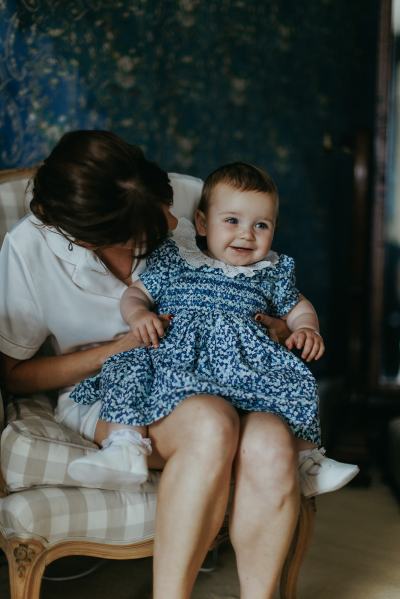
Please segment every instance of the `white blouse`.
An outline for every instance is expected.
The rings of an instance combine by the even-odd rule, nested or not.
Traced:
[[[110,273],[93,251],[74,245],[72,251],[68,250],[69,242],[55,230],[44,226],[32,215],[27,215],[6,236],[0,254],[0,352],[17,359],[27,359],[35,355],[46,339],[50,339],[56,354],[68,353],[98,343],[111,340],[129,329],[120,314],[119,302],[126,285]],[[201,180],[189,176],[169,174],[174,191],[174,213],[178,216],[192,217],[200,195],[202,184]],[[145,267],[145,261],[141,261],[131,275],[134,281]]]

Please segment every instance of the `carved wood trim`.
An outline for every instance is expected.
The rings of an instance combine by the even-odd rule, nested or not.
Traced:
[[[41,582],[45,565],[43,558],[46,550],[42,543],[35,539],[6,539],[0,535],[0,547],[2,547],[7,557],[9,568],[10,594],[12,599],[39,599]]]
[[[24,578],[27,572],[31,567],[36,557],[37,553],[34,546],[29,544],[29,542],[25,543],[21,542],[13,549],[13,557],[16,564],[16,569],[19,578]]]

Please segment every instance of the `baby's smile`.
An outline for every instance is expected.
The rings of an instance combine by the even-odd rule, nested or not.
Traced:
[[[254,250],[253,248],[240,246],[234,246],[232,245],[228,248],[238,255],[247,256],[253,252]]]

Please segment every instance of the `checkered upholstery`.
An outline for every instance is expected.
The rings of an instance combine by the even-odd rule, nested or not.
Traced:
[[[151,539],[153,535],[157,488],[160,476],[159,472],[151,472],[149,480],[141,487],[141,492],[106,491],[80,487],[67,475],[67,466],[70,461],[96,449],[95,445],[54,420],[52,401],[44,395],[28,399],[12,401],[7,408],[8,424],[1,437],[1,463],[3,476],[10,494],[0,500],[0,531],[6,536],[12,536],[16,533],[23,538],[39,537],[49,544],[61,539],[83,539],[112,544],[132,543],[141,540]]]
[[[7,410],[7,419],[9,423],[3,432],[1,439],[1,469],[8,491],[15,491],[41,485],[53,485],[78,486],[67,474],[67,467],[70,462],[91,451],[96,451],[96,445],[84,439],[77,433],[54,421],[52,403],[44,396],[26,400],[19,400],[10,404]]]
[[[10,494],[0,500],[0,530],[4,536],[10,537],[17,533],[20,538],[31,538],[40,537],[42,541],[49,544],[65,539],[88,540],[111,544],[131,543],[152,538],[154,533],[154,525],[156,502],[156,491],[159,474],[153,471],[148,482],[143,487],[143,493],[132,493],[82,488],[54,487],[32,489]]]

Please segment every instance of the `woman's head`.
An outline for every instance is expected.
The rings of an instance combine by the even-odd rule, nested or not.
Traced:
[[[257,167],[241,162],[237,162],[222,166],[210,174],[205,181],[199,206],[196,216],[196,226],[198,234],[206,237],[208,252],[214,257],[226,263],[234,265],[246,265],[262,260],[268,253],[271,247],[278,213],[278,192],[275,184],[268,174]]]
[[[172,204],[173,194],[167,174],[154,163],[146,159],[139,147],[127,143],[111,132],[94,131],[74,131],[64,135],[38,170],[34,179],[31,211],[46,225],[54,227],[71,240],[93,247],[103,247],[124,243],[131,239],[135,247],[147,246],[142,255],[147,255],[166,238],[168,231],[167,220],[165,214],[166,208]]]

